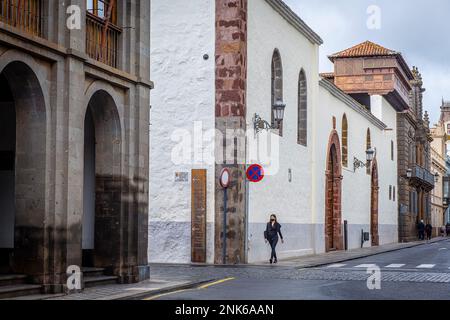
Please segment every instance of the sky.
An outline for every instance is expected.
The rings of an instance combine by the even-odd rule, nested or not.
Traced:
[[[333,71],[333,66],[327,56],[367,40],[377,43],[391,50],[401,52],[410,67],[417,66],[422,75],[425,90],[424,97],[424,109],[430,113],[431,126],[439,120],[442,98],[450,101],[450,0],[298,0],[283,0],[325,41],[320,50],[320,72],[328,72]]]

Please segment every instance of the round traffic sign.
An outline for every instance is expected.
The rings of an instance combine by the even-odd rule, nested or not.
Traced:
[[[251,165],[247,170],[246,174],[249,181],[254,182],[259,182],[263,180],[264,176],[264,170],[261,165],[253,164],[255,165]]]
[[[219,178],[220,185],[224,188],[228,188],[230,184],[231,180],[231,174],[229,169],[228,168],[224,168],[221,173],[220,176],[220,180]]]

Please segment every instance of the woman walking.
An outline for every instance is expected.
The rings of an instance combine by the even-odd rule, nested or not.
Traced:
[[[277,263],[276,246],[278,242],[278,235],[280,236],[282,244],[284,241],[281,231],[281,225],[278,223],[277,218],[275,214],[270,215],[270,220],[267,224],[265,234],[264,232],[265,237],[265,241],[269,243],[271,247],[271,253],[270,264],[275,263]]]

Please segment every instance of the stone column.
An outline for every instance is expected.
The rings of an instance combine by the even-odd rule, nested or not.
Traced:
[[[215,189],[215,257],[214,261],[218,264],[222,263],[223,233],[223,190],[218,182],[219,176],[223,168],[227,167],[231,170],[232,184],[228,190],[227,231],[226,235],[227,247],[227,264],[245,263],[245,226],[246,222],[245,173],[245,143],[242,143],[242,135],[246,130],[246,96],[247,50],[247,0],[216,0],[216,104],[215,108],[216,120],[216,130],[222,134],[223,139],[219,139],[216,151],[216,163],[215,174],[216,178]],[[226,153],[230,154],[226,160],[219,162]],[[233,138],[233,133],[241,136]],[[232,152],[226,152],[227,147]]]

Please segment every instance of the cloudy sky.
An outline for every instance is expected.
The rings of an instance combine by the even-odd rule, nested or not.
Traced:
[[[367,40],[370,40],[393,50],[401,52],[410,66],[417,66],[421,72],[424,82],[424,86],[427,90],[424,95],[424,108],[429,111],[432,125],[438,120],[442,97],[450,101],[450,0],[299,0],[284,0],[288,5],[310,26],[321,36],[324,42],[320,50],[320,72],[332,71],[332,65],[326,56]],[[380,9],[380,21],[379,28],[374,24],[368,24],[376,14],[373,5]]]

